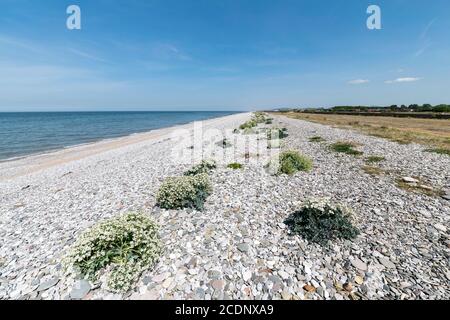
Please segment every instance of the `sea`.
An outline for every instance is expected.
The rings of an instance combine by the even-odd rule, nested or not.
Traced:
[[[217,111],[194,111],[190,112],[22,112],[8,112],[0,113],[0,161],[7,161],[31,155],[44,153],[69,147],[119,137],[192,122],[230,115],[237,112]]]

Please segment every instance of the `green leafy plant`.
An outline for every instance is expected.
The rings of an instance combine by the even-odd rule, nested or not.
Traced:
[[[107,272],[107,286],[112,291],[119,292],[128,291],[142,272],[155,264],[163,250],[158,233],[158,227],[154,221],[143,213],[129,213],[107,220],[96,225],[84,232],[72,246],[63,259],[64,268],[68,274],[80,274],[93,281],[97,280],[101,271]]]
[[[276,157],[271,160],[267,166],[272,173],[277,174],[285,174],[292,175],[299,171],[311,171],[313,164],[311,159],[303,155],[296,151],[285,151],[280,154]]]
[[[172,177],[167,179],[161,186],[156,197],[158,207],[167,209],[190,208],[194,208],[198,210],[202,210],[206,199],[212,191],[212,188],[207,173],[202,173],[192,176]]]
[[[234,170],[241,169],[243,168],[243,165],[239,163],[229,163],[227,167]]]
[[[199,164],[194,166],[189,170],[184,173],[185,176],[194,176],[200,174],[205,173],[209,174],[212,170],[217,168],[216,162],[213,160],[201,160],[203,161]]]
[[[370,156],[365,159],[366,163],[373,164],[371,163],[376,163],[380,162],[385,161],[385,157],[379,156]]]
[[[324,142],[325,140],[325,139],[319,136],[316,136],[312,137],[308,140],[311,142]]]
[[[434,148],[430,149],[427,149],[424,151],[429,152],[445,155],[446,155],[450,156],[450,149],[438,148]]]
[[[242,130],[249,129],[253,128],[257,126],[257,123],[255,121],[251,120],[249,121],[248,121],[240,125],[239,129]]]
[[[339,142],[335,143],[330,146],[333,151],[346,154],[358,156],[363,154],[364,153],[355,149],[353,149],[357,146],[353,143],[349,142]]]
[[[281,128],[274,128],[269,130],[268,130],[266,134],[267,134],[267,138],[268,140],[283,139],[287,137],[288,137],[287,129],[285,128],[279,129]]]
[[[297,210],[286,219],[285,223],[293,234],[299,235],[311,242],[317,243],[321,245],[326,245],[330,240],[343,239],[351,240],[355,238],[359,233],[358,229],[352,225],[352,215],[350,210],[344,207],[332,205],[328,200],[321,199],[307,201]]]

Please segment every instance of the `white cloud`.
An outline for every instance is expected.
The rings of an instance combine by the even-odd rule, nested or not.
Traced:
[[[368,83],[370,82],[370,80],[362,79],[354,79],[356,80],[352,80],[347,83],[349,84],[356,85]]]
[[[405,77],[403,78],[398,78],[394,80],[388,80],[384,82],[388,84],[396,83],[413,82],[415,82],[420,80],[423,78],[415,77]]]

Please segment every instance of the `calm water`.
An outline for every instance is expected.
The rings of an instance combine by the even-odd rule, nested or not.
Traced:
[[[92,142],[108,138],[112,138],[190,122],[198,120],[203,120],[231,114],[235,112],[42,112],[37,113],[0,113],[0,161],[17,157],[59,149],[70,146]]]

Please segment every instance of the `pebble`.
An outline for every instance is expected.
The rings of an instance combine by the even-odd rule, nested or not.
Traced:
[[[80,280],[76,282],[75,283],[70,294],[70,298],[73,299],[82,299],[88,294],[91,289],[91,286],[89,282],[85,280]]]
[[[368,268],[366,263],[357,258],[353,258],[355,259],[350,260],[351,264],[356,268],[363,271],[367,271]]]

